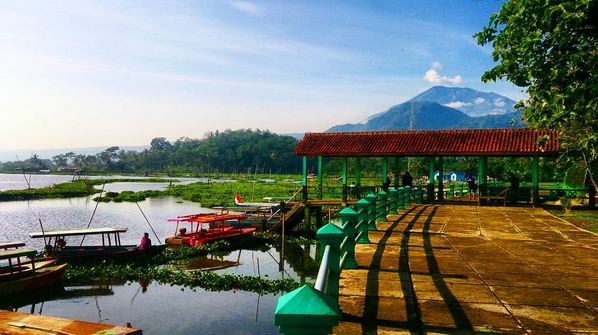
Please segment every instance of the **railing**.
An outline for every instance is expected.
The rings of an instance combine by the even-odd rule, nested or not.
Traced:
[[[320,266],[314,287],[305,285],[280,297],[275,310],[275,322],[281,333],[296,334],[302,333],[319,334],[330,334],[341,318],[341,312],[339,306],[339,282],[342,269],[358,268],[355,258],[355,244],[365,244],[370,243],[368,234],[369,230],[376,230],[375,222],[382,217],[385,221],[389,207],[398,207],[399,203],[398,199],[391,199],[391,203],[387,203],[387,193],[381,190],[377,196],[373,192],[356,202],[356,208],[346,207],[339,214],[341,218],[341,226],[330,223],[320,228],[316,235],[320,242]],[[411,204],[411,189],[403,189],[402,205]]]

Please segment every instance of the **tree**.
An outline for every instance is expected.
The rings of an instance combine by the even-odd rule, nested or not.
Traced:
[[[533,127],[544,127],[558,130],[561,134],[560,139],[564,154],[561,159],[581,161],[596,188],[595,178],[598,154],[598,30],[596,24],[598,9],[598,0],[540,0],[516,1],[512,0],[503,4],[500,12],[492,14],[488,25],[480,32],[475,35],[480,45],[493,44],[492,59],[498,64],[481,76],[484,82],[506,79],[516,85],[526,89],[528,98],[519,102],[517,107],[522,107],[526,121]],[[546,139],[539,138],[539,144]]]

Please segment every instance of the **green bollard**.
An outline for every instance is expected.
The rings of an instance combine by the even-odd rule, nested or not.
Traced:
[[[397,209],[397,191],[395,188],[391,188],[389,189],[389,193],[388,210],[389,214],[398,214]]]
[[[463,197],[464,195],[464,189],[462,181],[460,184],[459,182],[458,195],[459,197]]]
[[[405,209],[405,198],[404,200],[405,194],[405,188],[403,187],[399,187],[398,192],[398,208],[401,210]]]
[[[376,223],[376,196],[374,193],[370,193],[364,198],[369,202],[368,213],[368,231],[375,231],[377,230]]]
[[[453,182],[450,182],[449,185],[449,191],[448,198],[454,198],[455,190],[455,186]]]
[[[367,199],[363,198],[356,203],[358,209],[357,214],[358,212],[358,223],[359,227],[357,233],[362,232],[361,236],[358,238],[357,243],[361,244],[365,244],[370,243],[368,232],[369,220],[368,216],[370,203]]]
[[[411,188],[410,186],[406,186],[405,188],[404,201],[405,199],[404,204],[405,208],[411,206]]]
[[[381,222],[386,222],[387,208],[387,194],[384,190],[380,190],[378,193],[377,199],[376,212],[376,221]]]
[[[353,209],[349,207],[345,207],[339,214],[341,218],[342,222],[342,228],[345,234],[348,238],[345,243],[344,250],[341,250],[341,259],[346,252],[345,260],[343,268],[350,269],[356,269],[358,266],[355,259],[355,247],[356,228],[358,216],[357,212]]]

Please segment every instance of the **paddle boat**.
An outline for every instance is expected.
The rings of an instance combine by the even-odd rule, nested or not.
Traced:
[[[120,234],[126,232],[128,228],[74,228],[72,229],[67,229],[48,231],[36,232],[28,234],[32,238],[44,238],[45,244],[45,252],[46,256],[55,258],[71,260],[89,258],[110,258],[135,254],[137,251],[137,245],[121,245]],[[87,235],[101,235],[102,241],[102,245],[78,245],[79,243],[72,245],[67,245],[66,237],[80,237],[82,242]]]
[[[246,219],[246,215],[242,214],[199,213],[191,215],[181,216],[167,220],[170,222],[176,222],[175,235],[165,239],[167,245],[175,246],[179,245],[200,246],[204,244],[220,240],[242,238],[253,234],[256,228],[243,228],[241,222],[242,220]],[[188,232],[185,227],[179,229],[180,223],[186,223],[190,224],[190,229]],[[236,227],[231,226],[231,222],[236,222]]]
[[[65,269],[67,264],[56,264],[56,259],[47,259],[36,262],[35,258],[37,254],[36,250],[24,247],[25,244],[21,242],[7,242],[5,243],[0,243],[0,271],[0,296],[4,296],[14,294],[52,285],[61,281]],[[25,261],[21,260],[25,257]]]

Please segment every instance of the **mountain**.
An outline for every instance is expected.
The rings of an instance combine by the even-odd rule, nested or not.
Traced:
[[[478,128],[499,128],[524,127],[520,113],[514,109],[514,101],[506,97],[493,93],[480,92],[469,88],[457,88],[436,86],[401,104],[392,107],[386,111],[372,115],[365,122],[357,124],[344,124],[331,127],[326,131],[333,132],[358,131],[424,129],[455,129]]]
[[[472,117],[476,117],[488,115],[496,115],[508,113],[515,110],[514,106],[516,101],[504,96],[491,92],[483,92],[468,88],[435,86],[408,101],[420,102],[425,101],[435,102],[448,107],[456,109]]]

